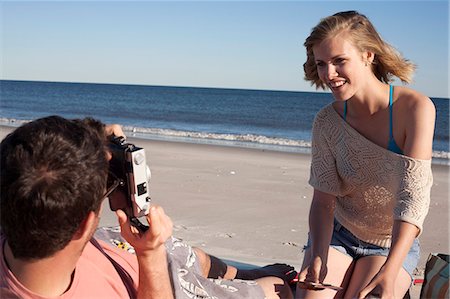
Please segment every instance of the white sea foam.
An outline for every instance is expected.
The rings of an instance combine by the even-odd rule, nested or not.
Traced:
[[[0,118],[0,125],[6,126],[17,127],[21,125],[30,121],[31,120],[22,120],[6,118]]]
[[[145,135],[174,137],[198,139],[205,139],[239,142],[249,142],[261,144],[284,146],[311,147],[311,142],[300,140],[294,140],[282,138],[250,134],[227,134],[203,132],[183,131],[169,129],[151,128],[144,128],[125,126],[122,128],[126,132],[130,132],[133,134]]]
[[[311,142],[303,140],[296,140],[273,137],[269,137],[260,135],[246,134],[242,135],[238,134],[227,134],[200,132],[182,131],[169,129],[149,128],[142,128],[130,126],[124,126],[123,128],[126,133],[131,133],[130,136],[145,138],[170,139],[174,140],[187,141],[198,143],[210,143],[222,145],[253,147],[259,147],[264,148],[266,145],[268,149],[284,151],[309,153],[311,148]],[[433,151],[433,163],[438,164],[450,165],[450,153],[443,151]],[[261,146],[251,146],[251,144],[258,144]]]
[[[231,146],[258,148],[280,151],[310,153],[311,147],[311,142],[303,140],[296,140],[258,135],[250,134],[229,134],[204,132],[184,131],[170,129],[152,128],[147,128],[131,126],[123,126],[123,130],[127,136],[148,139],[169,140],[174,141],[213,144]],[[433,151],[433,163],[436,164],[450,165],[450,153],[443,151]],[[4,118],[0,118],[0,125],[15,127],[20,126],[30,120],[23,120]]]

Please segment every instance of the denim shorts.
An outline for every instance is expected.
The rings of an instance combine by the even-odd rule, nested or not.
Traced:
[[[334,219],[334,229],[330,246],[342,253],[347,255],[356,260],[362,257],[371,256],[388,256],[390,248],[377,246],[363,241],[359,239],[338,222]],[[418,239],[416,237],[404,261],[402,266],[408,273],[413,280],[413,276],[412,274],[419,261],[420,255],[420,244]],[[310,237],[308,235],[308,242],[304,249],[308,249],[311,245]]]

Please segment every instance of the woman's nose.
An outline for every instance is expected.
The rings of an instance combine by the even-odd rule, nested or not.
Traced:
[[[337,76],[337,74],[336,67],[332,64],[327,64],[326,71],[326,75],[328,80],[332,79]]]

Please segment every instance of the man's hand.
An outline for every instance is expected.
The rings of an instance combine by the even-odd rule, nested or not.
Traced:
[[[122,136],[125,138],[126,138],[125,134],[124,134],[121,126],[117,124],[108,124],[110,125],[105,125],[105,132],[106,136],[110,137],[111,136]],[[107,149],[106,154],[107,159],[109,162],[112,158],[112,153],[108,150]]]
[[[109,125],[105,125],[105,132],[107,136],[115,135],[116,136],[121,136],[126,137],[125,134],[124,134],[121,126],[117,124],[107,124]]]
[[[131,225],[127,215],[121,210],[116,211],[120,225],[122,235],[134,248],[136,253],[139,266],[139,274],[138,299],[166,298],[170,299],[174,297],[170,280],[168,266],[166,249],[164,243],[172,236],[173,224],[170,218],[166,215],[161,207],[157,206],[152,206],[147,217],[149,228],[146,232],[142,233],[138,229]]]
[[[129,220],[126,214],[121,210],[116,211],[121,229],[122,235],[134,248],[137,255],[146,254],[146,252],[158,249],[163,246],[167,239],[171,237],[173,229],[173,224],[170,218],[165,213],[162,207],[158,206],[152,206],[149,211],[147,218],[149,225],[149,229],[143,233],[130,224]]]

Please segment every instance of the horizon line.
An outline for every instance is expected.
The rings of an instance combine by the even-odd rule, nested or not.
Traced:
[[[160,87],[187,88],[193,88],[214,89],[237,90],[262,91],[288,92],[309,93],[331,94],[332,95],[330,91],[317,91],[294,90],[272,89],[245,88],[233,87],[228,87],[206,86],[199,86],[191,85],[193,86],[183,85],[157,85],[141,83],[129,83],[107,82],[93,82],[85,81],[87,82],[77,81],[64,81],[42,80],[18,79],[1,79],[0,77],[0,81],[6,81],[29,82],[54,83],[82,84],[112,85],[122,85],[137,86]],[[443,99],[450,100],[450,96],[446,97],[438,96],[429,96],[430,98],[439,99]]]

